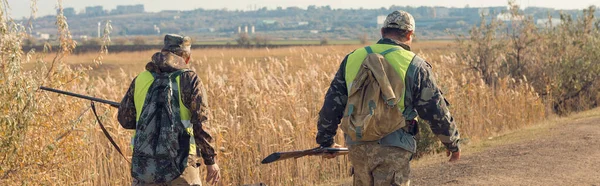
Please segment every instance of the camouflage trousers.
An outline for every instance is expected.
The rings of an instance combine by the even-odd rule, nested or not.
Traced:
[[[202,186],[202,184],[200,174],[200,163],[196,163],[200,161],[200,159],[194,155],[190,155],[188,158],[188,165],[184,170],[184,171],[180,177],[176,178],[176,179],[166,183],[156,184],[145,184],[133,179],[132,186]]]
[[[353,167],[353,186],[387,186],[391,185],[396,186],[408,186],[410,183],[409,179],[410,169],[410,164],[409,164],[412,153],[399,147],[382,146],[377,143],[366,143],[349,146],[349,155],[348,155]]]

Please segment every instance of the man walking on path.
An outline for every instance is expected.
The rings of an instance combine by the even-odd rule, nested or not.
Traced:
[[[140,73],[132,82],[120,105],[118,113],[118,120],[123,128],[136,130],[135,136],[132,140],[133,153],[131,174],[135,178],[132,185],[137,186],[174,185],[202,185],[199,173],[200,163],[199,154],[207,167],[206,182],[214,184],[220,180],[220,170],[215,161],[215,151],[209,142],[213,139],[202,127],[202,123],[207,119],[205,113],[207,99],[203,85],[196,73],[186,68],[191,56],[191,38],[170,34],[164,37],[164,48],[152,56],[152,61],[147,64],[144,72]]]
[[[381,30],[382,38],[374,45],[358,49],[346,56],[335,76],[325,96],[324,104],[319,115],[316,142],[322,147],[340,147],[333,140],[340,122],[345,134],[345,141],[349,148],[349,158],[353,166],[354,186],[373,185],[409,185],[409,175],[410,171],[409,162],[416,149],[416,142],[414,137],[418,132],[416,117],[429,121],[432,131],[446,147],[451,162],[460,159],[459,134],[448,108],[449,104],[443,96],[434,79],[431,66],[422,59],[410,51],[415,29],[415,20],[409,13],[402,11],[395,11],[388,15]],[[378,133],[380,136],[371,140],[366,140],[370,131],[366,130],[374,125],[391,126],[397,126],[394,130],[383,133]],[[393,114],[398,111],[398,117],[378,120],[378,117],[385,117]],[[378,100],[365,100],[366,95],[376,94]],[[370,78],[376,80],[377,86],[364,82]],[[380,60],[372,60],[372,54],[378,54]],[[381,88],[369,93],[371,87]],[[383,61],[379,66],[371,64],[379,61]],[[356,115],[363,110],[367,110],[364,115]],[[335,154],[324,156],[328,158],[334,158]],[[368,125],[369,121],[377,121],[372,125]],[[366,68],[369,72],[362,73]]]

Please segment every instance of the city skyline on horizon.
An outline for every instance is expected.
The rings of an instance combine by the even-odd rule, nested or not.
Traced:
[[[378,3],[363,4],[364,1],[350,0],[343,3],[331,0],[313,0],[291,1],[265,0],[230,0],[226,2],[214,2],[211,4],[203,4],[200,2],[192,0],[173,0],[166,2],[159,0],[104,0],[101,2],[96,1],[91,2],[80,0],[63,0],[63,8],[73,7],[79,13],[87,7],[92,6],[102,6],[106,10],[115,9],[117,5],[128,5],[143,4],[147,12],[159,12],[165,10],[180,10],[184,11],[198,9],[214,9],[243,10],[247,11],[265,7],[272,9],[279,7],[287,8],[296,6],[304,9],[311,5],[319,6],[330,6],[335,9],[344,8],[342,9],[359,8],[371,9],[378,8],[388,8],[393,5],[400,6],[431,6],[454,7],[488,7],[507,6],[507,0],[489,0],[484,2],[477,0],[463,0],[451,1],[429,0],[422,0],[418,2],[411,2],[404,4],[399,4],[393,0],[384,0],[374,1]],[[577,0],[568,2],[555,0],[517,0],[516,2],[524,8],[529,7],[542,7],[558,9],[582,9],[592,5],[600,6],[600,0]],[[30,1],[26,0],[8,0],[11,16],[16,19],[27,17],[31,15]],[[37,17],[55,14],[57,1],[47,0],[38,0],[37,5]],[[174,5],[185,4],[189,6],[172,6]]]

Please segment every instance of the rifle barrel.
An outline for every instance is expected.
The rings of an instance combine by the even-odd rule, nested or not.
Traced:
[[[71,96],[89,100],[98,102],[108,104],[113,107],[118,108],[120,105],[121,104],[113,101],[111,101],[102,99],[84,95],[64,91],[46,87],[42,86],[40,86],[40,89],[57,93]]]

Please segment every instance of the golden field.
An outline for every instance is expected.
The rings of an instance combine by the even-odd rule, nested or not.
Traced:
[[[341,61],[347,53],[360,46],[316,46],[267,49],[210,49],[194,50],[190,67],[199,74],[208,92],[209,120],[205,126],[209,133],[215,138],[214,145],[218,152],[217,160],[222,170],[222,180],[220,185],[237,185],[257,183],[265,183],[269,185],[311,185],[348,177],[350,165],[344,156],[333,160],[324,160],[318,157],[309,157],[263,165],[259,161],[272,152],[303,149],[315,147],[316,122],[324,95]],[[10,156],[4,157],[0,174],[0,185],[126,185],[131,182],[128,163],[114,150],[100,130],[89,108],[89,102],[52,93],[38,91],[32,94],[35,110],[29,116],[22,140]],[[545,114],[542,102],[527,83],[504,78],[499,87],[493,89],[484,84],[478,75],[461,71],[463,64],[447,49],[452,48],[449,42],[415,43],[414,51],[428,60],[432,65],[445,94],[452,105],[451,109],[465,142],[479,139],[522,127],[543,119]],[[34,92],[38,84],[112,100],[120,101],[131,81],[150,59],[153,51],[125,53],[109,53],[101,56],[102,63],[93,62],[99,54],[70,55],[55,64],[52,70],[48,70],[54,56],[30,55],[31,62],[23,64],[35,70],[19,71],[36,80],[24,90]],[[111,134],[127,155],[131,154],[128,146],[132,132],[121,128],[116,119],[116,109],[101,105],[98,111]],[[51,71],[48,79],[38,75]],[[0,99],[7,100],[8,93]],[[3,104],[2,109],[11,108]],[[343,143],[339,137],[338,142]]]
[[[73,41],[65,18],[60,11],[56,19],[59,46],[50,51],[23,51],[22,46],[28,36],[29,28],[4,17],[6,0],[0,0],[0,185],[129,185],[131,181],[128,163],[113,149],[93,118],[88,101],[40,91],[41,85],[116,101],[120,101],[131,81],[150,59],[153,51],[121,53],[101,51],[97,54],[70,55],[76,45]],[[457,42],[429,41],[415,43],[412,50],[432,64],[437,80],[450,104],[464,144],[519,129],[545,119],[547,115],[555,113],[563,115],[596,107],[600,101],[600,52],[600,28],[594,15],[595,7],[590,7],[575,19],[562,14],[562,23],[556,27],[540,28],[529,18],[504,24],[495,19],[471,27],[467,36],[457,36]],[[360,46],[356,45],[234,49],[194,49],[190,68],[197,72],[206,86],[209,116],[205,128],[215,138],[214,145],[218,152],[217,160],[222,170],[222,181],[218,185],[237,185],[263,183],[270,185],[317,185],[349,177],[349,164],[345,156],[332,160],[310,157],[262,165],[259,161],[271,152],[315,148],[316,120],[329,84],[345,55]],[[121,128],[116,120],[116,109],[101,104],[98,110],[102,120],[126,155],[130,155],[129,143],[132,132]],[[425,127],[419,141],[418,156],[440,152],[440,144]],[[514,17],[522,16],[518,6],[511,3],[510,10]],[[106,23],[103,41],[109,41],[110,25]],[[33,9],[37,1],[31,0]],[[60,0],[58,10],[62,9]],[[338,142],[343,143],[338,135]]]

